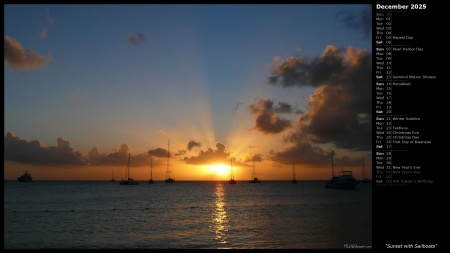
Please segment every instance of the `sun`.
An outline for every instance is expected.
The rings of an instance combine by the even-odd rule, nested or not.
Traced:
[[[229,166],[222,164],[211,164],[213,165],[209,165],[209,169],[213,172],[220,175],[224,175],[229,173]]]

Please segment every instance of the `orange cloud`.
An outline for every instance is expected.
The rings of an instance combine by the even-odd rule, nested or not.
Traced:
[[[39,55],[27,49],[23,48],[19,42],[13,38],[8,36],[4,36],[4,60],[9,67],[13,69],[19,69],[24,70],[32,68],[43,67],[47,65],[52,59],[51,53],[46,56]]]

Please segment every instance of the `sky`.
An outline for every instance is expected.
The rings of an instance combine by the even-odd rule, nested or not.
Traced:
[[[363,167],[367,176],[371,176],[372,103],[371,74],[372,70],[371,5],[343,4],[191,5],[122,4],[118,5],[70,4],[57,5],[31,4],[4,4],[4,180],[14,180],[26,170],[37,180],[107,180],[124,178],[130,153],[130,176],[137,180],[148,180],[151,172],[154,180],[164,180],[168,169],[175,180],[229,180],[232,166],[236,181],[251,180],[253,168],[260,180],[291,180],[294,172],[297,180],[325,180],[331,177],[332,151],[335,170],[353,170],[355,178],[361,179]]]

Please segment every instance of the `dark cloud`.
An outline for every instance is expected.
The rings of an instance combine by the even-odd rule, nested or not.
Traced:
[[[180,156],[185,155],[187,151],[185,150],[179,150],[173,155],[176,156]]]
[[[14,69],[23,70],[40,67],[43,67],[49,63],[52,59],[51,53],[45,56],[36,54],[36,53],[22,47],[22,46],[18,41],[13,38],[8,36],[4,36],[4,61],[10,68]]]
[[[372,33],[372,5],[367,5],[360,13],[356,13],[343,9],[337,13],[336,18],[338,21],[342,22],[349,28],[362,33],[364,39],[370,38]]]
[[[70,142],[59,137],[55,146],[44,147],[38,140],[28,141],[24,140],[14,135],[14,133],[8,132],[4,138],[4,160],[35,165],[41,165],[54,166],[52,165],[65,166],[69,165],[76,166],[102,166],[109,165],[126,166],[128,161],[128,155],[131,151],[127,144],[122,144],[114,152],[107,154],[102,154],[97,147],[92,148],[86,158],[79,152],[73,150],[70,146]],[[150,158],[148,154],[137,154],[131,156],[130,166],[139,166],[148,165]]]
[[[309,143],[298,143],[298,144],[287,149],[281,152],[273,152],[271,159],[277,162],[284,164],[289,164],[294,161],[298,164],[307,164],[308,166],[319,167],[324,167],[331,166],[331,152],[322,148],[313,146]],[[334,162],[335,168],[345,167],[350,166],[357,166],[362,165],[362,157],[352,157],[345,155],[341,156],[335,152],[334,158]],[[368,153],[367,157],[371,157],[371,153]]]
[[[263,160],[263,155],[261,154],[248,154],[245,159],[244,162],[254,162],[252,161],[258,162],[262,162]]]
[[[4,160],[7,160],[22,163],[27,163],[35,165],[85,165],[87,162],[85,158],[78,152],[74,152],[69,142],[61,138],[57,138],[57,146],[44,147],[38,140],[28,141],[24,140],[14,135],[14,133],[8,132],[4,138]]]
[[[190,151],[195,147],[201,147],[202,144],[198,142],[192,141],[190,141],[187,146],[187,150]]]
[[[276,115],[277,111],[281,111],[286,110],[286,106],[290,108],[290,105],[281,102],[278,107],[274,108],[272,100],[266,99],[260,99],[262,100],[257,100],[252,103],[249,107],[250,112],[255,116],[255,129],[259,130],[265,134],[274,134],[282,132],[291,126],[291,122],[289,120],[281,118]]]
[[[292,113],[293,109],[291,105],[287,103],[283,102],[278,102],[278,106],[274,108],[275,112],[278,113]]]
[[[143,33],[139,33],[135,36],[133,33],[128,39],[128,42],[133,46],[135,47],[138,46],[146,41],[145,35]]]
[[[305,113],[301,110],[299,109],[295,111],[295,114],[303,114]]]
[[[157,149],[150,150],[149,149],[148,154],[154,157],[167,157],[168,155],[168,150],[161,148],[155,148]]]
[[[205,151],[200,151],[200,153],[196,156],[192,156],[183,160],[185,160],[187,164],[201,165],[205,164],[220,163],[227,163],[227,158],[229,157],[229,153],[226,149],[224,145],[220,143],[216,143],[216,149],[214,150],[210,148],[209,148]]]
[[[340,49],[328,44],[321,56],[310,59],[299,57],[288,57],[279,65],[274,67],[272,75],[269,79],[270,84],[283,87],[295,86],[299,87],[308,86],[317,87],[314,93],[309,97],[308,110],[298,116],[296,125],[291,132],[287,135],[285,140],[294,146],[273,155],[273,160],[288,162],[298,157],[303,157],[304,162],[316,164],[324,158],[325,151],[314,147],[315,144],[332,144],[337,148],[345,149],[353,151],[371,151],[372,126],[371,122],[372,116],[372,99],[371,76],[372,72],[371,59],[371,53],[366,50],[356,50],[352,47]]]

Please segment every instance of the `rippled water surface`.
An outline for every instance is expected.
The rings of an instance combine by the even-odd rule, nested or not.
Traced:
[[[15,181],[4,181],[4,248],[146,248],[150,249],[169,248],[196,248],[200,249],[235,248],[241,249],[258,248],[264,249],[313,248],[343,248],[346,245],[372,246],[372,184],[359,184],[356,190],[340,190],[324,188],[325,181],[300,181],[296,184],[286,181],[266,181],[260,184],[251,184],[246,181],[231,185],[226,182],[178,182],[171,184],[156,181],[153,185],[144,181],[137,185],[120,185],[116,182],[96,181],[39,181],[32,183],[23,183]]]

